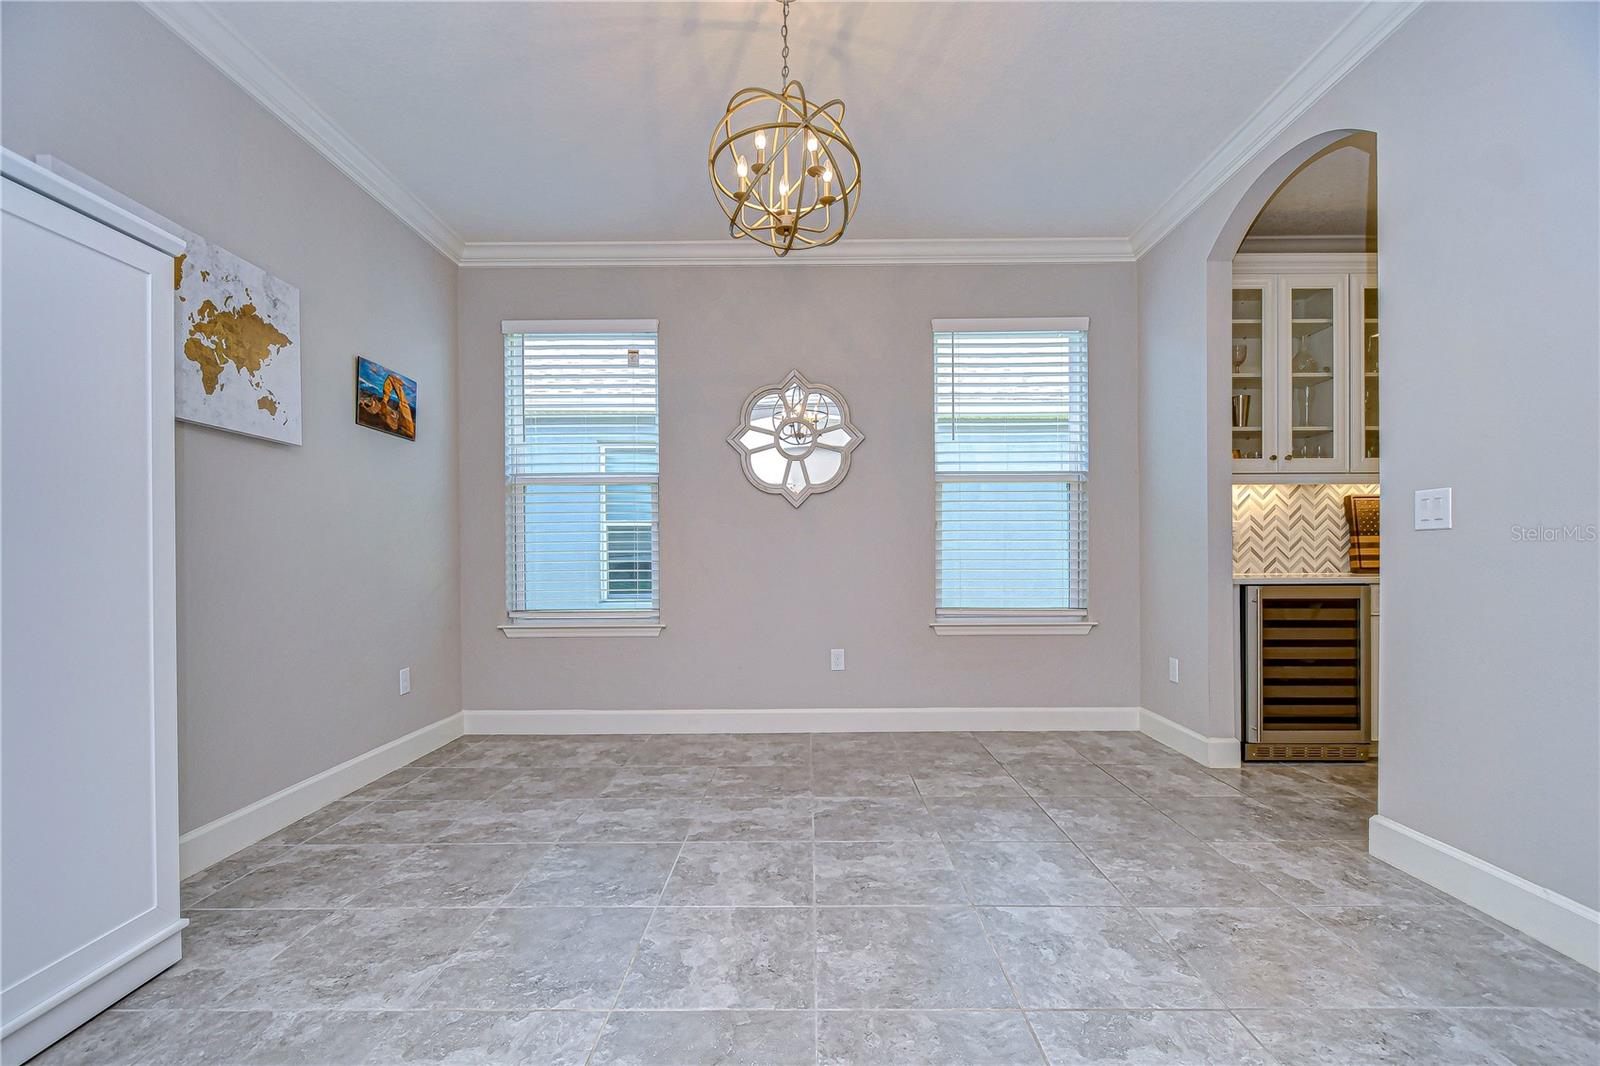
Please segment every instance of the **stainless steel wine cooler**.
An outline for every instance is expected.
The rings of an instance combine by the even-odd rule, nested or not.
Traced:
[[[1361,761],[1373,754],[1371,725],[1374,701],[1369,590],[1365,585],[1265,585],[1244,587],[1244,759],[1256,761],[1296,760]]]

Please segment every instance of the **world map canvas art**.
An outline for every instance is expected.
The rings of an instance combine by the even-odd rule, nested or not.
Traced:
[[[299,289],[191,232],[181,229],[188,250],[174,261],[177,305],[176,418],[286,444],[301,444]]]
[[[356,420],[358,424],[414,440],[416,435],[417,388],[415,380],[399,374],[367,358],[358,356],[356,362],[356,385],[357,395]]]

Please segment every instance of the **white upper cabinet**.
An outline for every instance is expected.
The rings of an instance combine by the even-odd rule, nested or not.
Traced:
[[[1342,474],[1371,473],[1378,469],[1377,291],[1370,255],[1240,256],[1236,259],[1232,298],[1230,419],[1233,469],[1237,475],[1273,475],[1272,480],[1331,480]]]

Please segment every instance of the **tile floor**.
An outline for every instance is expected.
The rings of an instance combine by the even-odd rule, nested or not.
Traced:
[[[463,738],[185,882],[185,960],[41,1056],[41,1064],[319,1063],[779,1064],[1384,1063],[1594,1063],[1600,1053],[1600,987],[1595,974],[1365,855],[1366,818],[1374,812],[1375,766],[1272,766],[1208,772],[1138,733],[934,734]]]

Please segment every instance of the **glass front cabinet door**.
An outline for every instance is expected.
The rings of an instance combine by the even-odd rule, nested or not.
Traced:
[[[1348,296],[1347,277],[1340,275],[1303,275],[1278,279],[1278,333],[1281,369],[1286,366],[1288,372],[1279,376],[1278,390],[1281,428],[1287,432],[1279,439],[1280,471],[1318,473],[1348,470],[1348,410],[1349,380],[1347,376]]]
[[[1375,276],[1352,276],[1352,336],[1356,339],[1351,351],[1352,368],[1351,437],[1351,470],[1375,473],[1379,468],[1380,449],[1378,292]]]
[[[1276,338],[1272,330],[1274,289],[1269,278],[1235,277],[1232,295],[1232,368],[1230,410],[1233,469],[1240,472],[1266,472],[1278,469],[1277,378]]]

